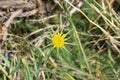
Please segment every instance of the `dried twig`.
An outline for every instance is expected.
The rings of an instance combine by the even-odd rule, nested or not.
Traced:
[[[52,15],[41,19],[35,20],[37,19],[33,20],[28,20],[30,21],[37,22],[41,22],[39,23],[45,22],[45,21],[58,16],[56,13],[55,15]]]
[[[84,0],[80,0],[76,7],[80,8],[80,6],[81,8],[84,2]],[[70,12],[70,15],[74,14],[77,10],[78,9],[72,8]]]
[[[8,32],[7,34],[7,29],[4,25],[3,27],[0,23],[0,46],[1,48],[6,40],[7,36]]]
[[[7,39],[7,33],[8,35],[7,30],[7,28],[1,24],[0,25],[0,53],[4,53],[3,49],[1,49]],[[2,60],[0,58],[0,64]]]
[[[9,7],[14,8],[19,8],[17,9],[24,8],[29,8],[27,9],[31,8],[32,9],[36,7],[36,5],[32,3],[23,1],[24,0],[8,0],[4,1],[0,1],[0,8],[11,8]]]
[[[20,15],[15,17],[26,17],[34,15],[38,12],[38,9],[35,9],[33,10],[21,13],[22,14],[18,14]]]
[[[12,13],[12,14],[9,19],[5,22],[5,27],[8,27],[13,21],[13,19],[21,13],[22,13],[22,9],[21,9],[19,10],[18,10]]]
[[[31,36],[39,32],[50,28],[57,27],[57,25],[50,25],[50,26],[43,28],[41,28],[31,33],[25,37],[23,38],[26,39]]]
[[[6,12],[0,11],[0,16],[3,16],[5,13]]]

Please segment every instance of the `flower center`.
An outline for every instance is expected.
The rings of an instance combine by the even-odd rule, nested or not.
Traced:
[[[52,39],[52,42],[54,46],[55,47],[59,48],[64,47],[65,43],[65,35],[61,33],[58,33],[54,35]]]

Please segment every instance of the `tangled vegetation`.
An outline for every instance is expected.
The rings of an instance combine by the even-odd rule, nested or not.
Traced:
[[[120,0],[45,0],[20,0],[20,2],[15,1],[9,2],[12,0],[0,0],[0,23],[1,21],[0,30],[0,80],[119,80],[120,78],[120,8]]]

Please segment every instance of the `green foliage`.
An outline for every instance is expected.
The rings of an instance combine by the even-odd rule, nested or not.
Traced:
[[[19,22],[15,24],[8,30],[9,32],[8,39],[4,46],[3,47],[7,51],[3,53],[5,54],[0,54],[0,80],[8,80],[6,79],[13,80],[67,80],[119,80],[120,78],[120,61],[119,46],[116,44],[120,44],[119,33],[120,35],[120,22],[116,15],[115,14],[111,12],[111,8],[107,5],[111,3],[110,2],[106,0],[98,0],[98,2],[95,0],[87,0],[89,1],[85,1],[83,5],[80,9],[76,7],[78,12],[77,12],[72,15],[70,15],[70,9],[75,8],[65,1],[57,2],[57,3],[60,7],[59,6],[60,9],[52,12],[52,14],[56,14],[61,11],[57,16],[53,17],[50,19],[45,17],[46,21],[41,22],[27,21],[27,19],[15,19]],[[62,32],[68,36],[66,38],[67,44],[65,44],[63,48],[55,48],[52,43],[52,39],[53,35],[58,32]],[[117,40],[119,42],[112,42],[113,39]],[[105,1],[104,3],[101,1]],[[11,28],[14,27],[14,29]],[[118,50],[116,48],[117,46]],[[102,6],[105,5],[107,6]]]

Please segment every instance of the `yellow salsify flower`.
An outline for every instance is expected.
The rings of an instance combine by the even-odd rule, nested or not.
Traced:
[[[64,47],[66,43],[66,38],[65,40],[66,35],[61,32],[62,33],[59,32],[55,34],[54,35],[52,39],[52,42],[54,46],[54,47],[59,48],[63,48]]]

